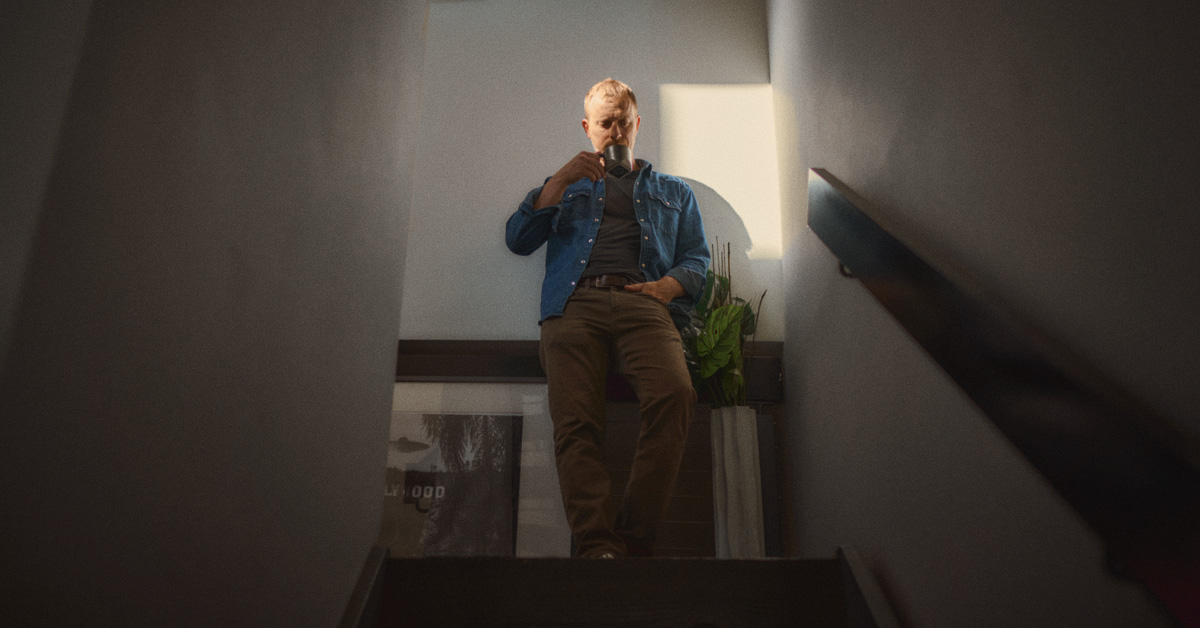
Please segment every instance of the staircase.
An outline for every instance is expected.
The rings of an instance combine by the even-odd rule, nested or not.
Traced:
[[[357,607],[353,603],[342,623],[343,628],[648,628],[891,628],[898,625],[854,551],[843,549],[832,559],[723,560],[682,558],[591,560],[555,558],[447,558],[385,559],[378,554],[374,582],[360,581]]]

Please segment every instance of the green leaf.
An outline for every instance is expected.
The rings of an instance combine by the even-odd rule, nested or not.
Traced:
[[[719,370],[726,367],[734,356],[738,357],[740,363],[740,324],[742,313],[740,306],[728,305],[720,307],[713,311],[698,342],[702,378],[710,377]]]
[[[715,283],[714,278],[714,273],[710,268],[706,272],[705,285],[704,290],[698,303],[692,311],[692,318],[693,322],[699,321],[700,326],[703,326],[704,321],[707,319],[712,299],[713,289]]]
[[[757,316],[752,307],[748,304],[743,306],[744,312],[742,319],[742,334],[748,336],[755,334],[757,323]]]
[[[740,393],[744,383],[744,378],[740,369],[731,369],[723,373],[721,380],[722,388],[728,405],[738,405],[742,402]]]

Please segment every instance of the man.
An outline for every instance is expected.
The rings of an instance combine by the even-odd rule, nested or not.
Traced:
[[[674,487],[695,399],[675,320],[682,324],[701,294],[710,255],[697,205],[690,187],[679,178],[655,172],[647,161],[630,158],[631,171],[623,176],[620,167],[607,174],[604,149],[616,145],[633,149],[641,122],[634,93],[623,83],[609,78],[593,86],[586,96],[582,126],[595,152],[581,151],[527,196],[507,223],[506,242],[511,251],[526,256],[547,243],[546,269],[541,294],[541,361],[548,378],[549,407],[554,428],[555,452],[563,499],[578,557],[650,556],[655,534]],[[615,520],[604,508],[612,489],[604,460],[605,387],[610,359],[615,359],[639,397],[642,425],[628,485]]]

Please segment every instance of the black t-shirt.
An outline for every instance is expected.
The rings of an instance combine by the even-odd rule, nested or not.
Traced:
[[[633,189],[639,171],[634,170],[621,179],[608,175],[605,180],[605,192],[603,216],[588,263],[581,278],[609,274],[623,275],[637,282],[645,282],[645,277],[640,268],[641,231],[634,208]]]

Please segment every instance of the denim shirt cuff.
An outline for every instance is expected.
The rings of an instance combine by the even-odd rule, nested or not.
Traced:
[[[539,209],[535,209],[534,206],[543,188],[539,187],[529,192],[524,201],[519,205],[519,210],[530,215],[538,215],[552,212],[561,209],[561,202]]]
[[[553,205],[538,209],[534,209],[533,204],[523,203],[518,209],[522,212],[530,215],[531,217],[552,213],[561,209],[561,205]]]
[[[703,275],[699,274],[692,270],[681,266],[673,268],[666,273],[666,276],[675,278],[681,285],[689,298],[689,303],[694,303],[696,299],[700,296],[700,292],[703,286]]]

